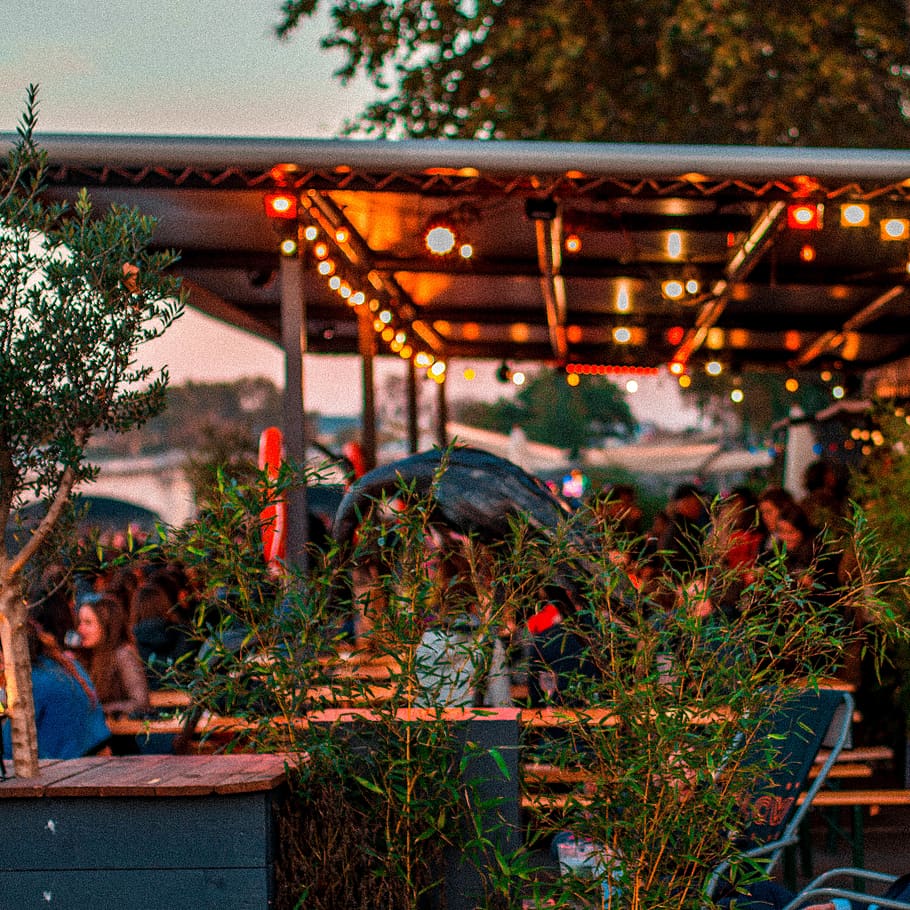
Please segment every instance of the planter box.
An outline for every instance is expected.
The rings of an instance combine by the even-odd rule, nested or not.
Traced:
[[[260,910],[271,905],[274,895],[275,817],[278,802],[285,797],[285,755],[226,755],[222,756],[143,756],[43,762],[39,778],[0,782],[0,825],[4,833],[0,910],[63,908],[103,910],[172,910],[181,907]]]

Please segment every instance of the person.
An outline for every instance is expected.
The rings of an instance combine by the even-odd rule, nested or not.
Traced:
[[[39,582],[29,596],[30,614],[43,631],[51,635],[61,649],[71,648],[76,640],[72,581],[64,567],[60,564],[49,566],[42,575]]]
[[[763,539],[761,550],[764,553],[771,551],[774,545],[774,539],[778,517],[782,508],[794,503],[794,497],[788,491],[781,487],[772,486],[764,489],[759,495],[757,506],[761,520],[761,527],[763,531]]]
[[[27,632],[32,668],[31,672],[39,758],[50,759],[70,759],[96,754],[110,754],[110,733],[101,704],[88,676],[79,664],[63,652],[52,635],[44,630],[31,618],[28,623]],[[4,758],[9,758],[11,749],[9,723],[6,719],[3,729],[3,742]]]
[[[698,567],[701,560],[700,552],[709,518],[705,505],[703,492],[696,484],[682,484],[675,491],[668,508],[669,523],[657,540],[657,557],[662,560],[664,569],[674,575],[683,575]]]
[[[94,597],[86,597],[80,605],[78,613],[78,627],[84,659],[105,713],[109,715],[124,714],[142,714],[149,710],[149,693],[146,673],[130,629],[126,612],[118,599],[104,595]]]
[[[759,524],[756,497],[747,487],[736,487],[718,505],[711,528],[711,540],[716,550],[716,556],[722,567],[733,570],[744,570],[754,565],[758,557],[763,537]]]
[[[511,681],[508,670],[505,649],[496,631],[491,626],[486,605],[489,595],[484,579],[478,579],[479,565],[467,558],[457,537],[443,528],[435,533],[437,548],[430,555],[427,568],[434,586],[430,614],[425,617],[426,624],[415,652],[416,673],[421,689],[415,702],[424,706],[461,707],[479,706],[498,707],[511,705]]]
[[[189,630],[179,624],[174,612],[174,605],[165,589],[156,583],[146,583],[137,588],[132,599],[132,629],[137,648],[146,670],[149,686],[153,688],[160,686],[162,675],[182,657],[193,653],[194,645]]]
[[[834,463],[826,459],[820,459],[809,464],[804,472],[804,483],[807,493],[799,503],[808,516],[813,525],[818,528],[830,527],[837,528],[845,515],[845,502],[844,485],[837,467]]]

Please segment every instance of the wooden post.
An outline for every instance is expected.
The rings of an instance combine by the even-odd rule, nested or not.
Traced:
[[[446,383],[443,381],[438,383],[437,396],[437,443],[440,448],[445,448],[448,444],[447,427],[448,419],[448,415],[446,391]]]
[[[408,433],[408,451],[412,454],[417,452],[419,448],[419,426],[417,410],[417,386],[416,369],[413,360],[409,358],[407,362],[407,411]]]
[[[304,355],[306,351],[306,317],[302,278],[302,262],[299,251],[294,254],[280,256],[281,323],[282,343],[285,354],[284,427],[285,452],[287,460],[301,467],[306,464],[307,438],[305,403]],[[288,503],[287,562],[304,570],[307,566],[306,545],[309,537],[307,496],[306,485],[300,484],[289,490]]]
[[[366,471],[376,468],[377,457],[374,362],[376,351],[376,342],[370,312],[362,305],[358,312],[359,352],[361,357],[363,406],[362,411],[362,446]]]

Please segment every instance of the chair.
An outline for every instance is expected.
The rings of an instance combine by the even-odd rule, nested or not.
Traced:
[[[835,901],[847,901],[852,910],[861,910],[866,907],[885,908],[892,910],[910,910],[910,882],[907,875],[899,876],[856,868],[835,868],[816,876],[783,910],[793,910],[810,905]],[[837,887],[830,883],[842,877],[853,878],[854,888]],[[865,890],[857,890],[862,885]]]
[[[758,860],[765,874],[771,876],[786,848],[798,844],[800,824],[847,741],[853,712],[853,702],[849,692],[823,688],[817,691],[805,690],[783,704],[771,714],[766,724],[755,733],[754,748],[748,749],[742,761],[741,770],[753,766],[765,782],[759,792],[753,794],[747,806],[747,821],[743,834],[743,858]],[[706,886],[706,894],[713,899],[724,883],[731,864],[727,861],[715,869]],[[831,750],[814,780],[810,781],[810,770],[823,743]],[[778,743],[770,772],[757,770],[766,761],[768,736]]]

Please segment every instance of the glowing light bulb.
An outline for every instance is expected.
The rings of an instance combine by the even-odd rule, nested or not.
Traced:
[[[428,250],[437,255],[446,255],[454,250],[456,243],[456,237],[454,231],[448,226],[439,225],[432,228],[425,234],[425,242]]]

